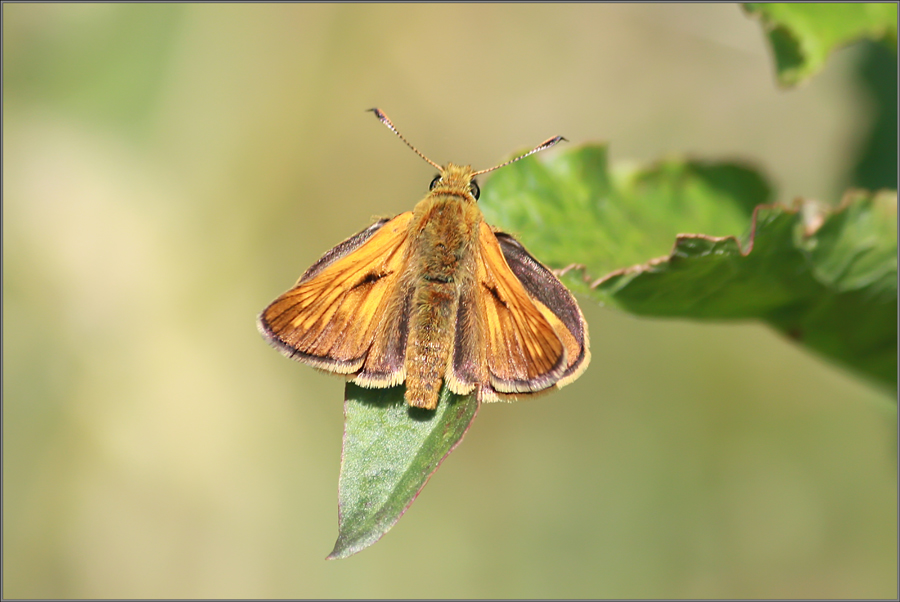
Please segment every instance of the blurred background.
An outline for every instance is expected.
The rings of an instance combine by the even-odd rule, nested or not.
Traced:
[[[825,71],[797,90],[779,90],[762,30],[735,5],[355,5],[3,4],[3,597],[622,597],[869,598],[897,596],[896,410],[892,392],[877,390],[757,324],[707,324],[634,318],[581,301],[592,334],[593,362],[583,378],[556,394],[517,404],[484,406],[462,445],[444,463],[410,510],[378,544],[345,561],[324,561],[336,538],[343,381],[282,358],[256,333],[255,315],[326,250],[380,217],[408,210],[425,192],[434,172],[364,110],[381,106],[407,138],[433,159],[486,167],[558,133],[575,143],[608,141],[613,161],[649,162],[670,154],[751,160],[770,176],[783,202],[800,195],[834,203],[853,178],[879,109],[865,78],[871,47],[853,46],[832,56]]]

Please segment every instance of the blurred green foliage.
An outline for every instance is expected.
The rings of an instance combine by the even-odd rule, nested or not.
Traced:
[[[4,62],[4,85],[9,89],[4,101],[20,107],[51,97],[64,104],[73,115],[121,134],[146,137],[155,117],[155,110],[165,89],[165,79],[171,72],[181,26],[186,11],[180,6],[152,5],[141,11],[134,11],[88,7],[79,15],[71,11],[68,16],[49,7],[37,7],[33,14],[36,22],[41,16],[49,21],[49,27],[40,27],[37,22],[8,29],[11,38],[6,41],[5,49],[11,53]]]
[[[775,59],[779,81],[784,85],[793,85],[805,80],[822,69],[828,56],[843,45],[863,39],[882,40],[895,54],[897,49],[897,5],[892,3],[795,3],[745,4],[745,9],[752,15],[758,15],[769,39]]]
[[[869,92],[874,107],[873,112],[875,116],[868,131],[859,156],[850,176],[850,185],[871,190],[877,190],[883,188],[896,189],[898,180],[898,110],[897,81],[898,66],[896,49],[887,49],[883,45],[869,42],[863,46],[864,53],[859,70],[858,76],[864,89]]]
[[[779,81],[787,87],[803,82],[822,69],[828,56],[844,45],[861,41],[865,54],[858,74],[875,105],[875,116],[851,178],[851,185],[872,190],[897,187],[897,5],[892,3],[852,3],[810,4],[787,3],[755,4],[744,4],[748,13],[759,17],[769,39],[776,64]]]

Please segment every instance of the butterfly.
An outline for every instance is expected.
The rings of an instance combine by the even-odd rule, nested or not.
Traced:
[[[329,250],[301,276],[295,286],[277,298],[258,316],[258,328],[265,339],[283,354],[321,370],[346,376],[362,387],[383,388],[405,384],[404,398],[410,406],[435,410],[442,385],[459,396],[475,393],[480,402],[507,400],[567,385],[583,373],[590,360],[588,328],[577,302],[557,277],[511,236],[487,225],[478,206],[479,188],[474,178],[551,147],[565,138],[553,137],[527,153],[490,169],[475,171],[469,166],[436,164],[410,144],[381,110],[370,110],[419,156],[439,170],[426,196],[410,211],[378,221]]]

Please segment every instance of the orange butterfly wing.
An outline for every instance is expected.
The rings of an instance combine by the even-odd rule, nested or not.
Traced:
[[[524,247],[510,235],[502,232],[494,232],[509,268],[528,293],[534,303],[551,324],[565,346],[567,351],[567,367],[556,384],[557,388],[576,380],[586,369],[590,361],[590,348],[587,324],[574,296],[550,270],[530,255]]]
[[[575,300],[553,274],[529,255],[513,238],[501,233],[495,234],[486,223],[481,222],[473,294],[461,298],[453,365],[450,377],[451,388],[463,389],[466,382],[481,382],[482,398],[488,401],[497,399],[498,395],[528,394],[572,382],[586,367],[589,356],[586,328]]]
[[[359,383],[382,387],[402,382],[406,321],[402,280],[409,243],[408,226],[413,214],[408,211],[390,220],[382,220],[334,248],[309,269],[292,289],[280,296],[261,313],[258,322],[259,330],[267,340],[284,354],[320,369],[342,374],[357,374]],[[384,348],[370,354],[377,337]]]

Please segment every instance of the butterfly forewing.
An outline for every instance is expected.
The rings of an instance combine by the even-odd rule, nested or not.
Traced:
[[[567,349],[567,367],[557,385],[562,386],[574,380],[586,369],[590,359],[588,331],[581,311],[574,297],[553,273],[528,253],[524,247],[510,235],[500,232],[494,232],[509,267],[545,316],[551,323]]]
[[[551,322],[508,266],[496,237],[487,224],[482,222],[479,237],[480,255],[476,271],[478,291],[476,295],[482,325],[485,331],[486,357],[490,385],[496,392],[509,394],[533,392],[545,389],[556,383],[568,366],[566,346]]]
[[[281,296],[263,311],[259,319],[260,330],[270,342],[288,356],[305,361],[316,367],[344,374],[354,373],[360,370],[369,349],[398,289],[397,285],[406,262],[407,226],[412,214],[407,212],[385,222],[380,222],[352,237],[327,254],[300,278],[296,286]]]

